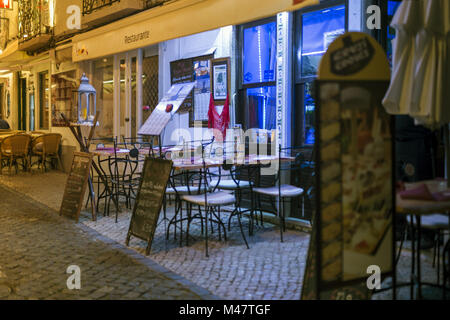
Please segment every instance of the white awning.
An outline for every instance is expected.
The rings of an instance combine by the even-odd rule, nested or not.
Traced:
[[[236,25],[275,15],[280,12],[296,10],[311,5],[318,4],[319,0],[304,0],[295,5],[293,0],[178,0],[159,7],[148,10],[85,33],[73,37],[73,50],[72,54],[74,62],[97,58],[147,46],[164,41],[211,30],[230,25]]]

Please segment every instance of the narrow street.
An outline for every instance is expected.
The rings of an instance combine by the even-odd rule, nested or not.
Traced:
[[[207,299],[214,298],[205,290],[198,287],[117,243],[102,237],[88,228],[58,216],[56,212],[20,194],[0,186],[1,201],[0,214],[0,299],[151,299]],[[68,266],[77,265],[80,269],[81,289],[69,290],[66,282],[73,273],[66,273]]]

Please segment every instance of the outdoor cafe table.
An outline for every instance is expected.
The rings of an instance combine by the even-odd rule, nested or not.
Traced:
[[[404,199],[397,192],[396,199],[396,213],[399,214],[410,215],[412,227],[413,227],[413,219],[416,218],[417,224],[417,254],[416,258],[417,268],[417,274],[415,274],[414,265],[414,252],[415,239],[413,231],[412,244],[413,252],[411,274],[411,299],[413,296],[413,286],[415,282],[417,282],[418,290],[418,298],[422,299],[422,284],[436,286],[436,284],[425,283],[421,281],[421,266],[420,262],[421,250],[420,246],[421,242],[421,216],[439,213],[444,214],[449,214],[450,210],[450,201],[439,201]],[[436,192],[444,192],[448,191],[450,194],[450,189],[447,188],[447,180],[429,180],[407,184],[405,185],[406,189],[412,189],[417,187],[422,184],[426,184],[431,193]],[[449,229],[450,227],[450,215],[449,217]],[[442,289],[445,290],[445,283]]]

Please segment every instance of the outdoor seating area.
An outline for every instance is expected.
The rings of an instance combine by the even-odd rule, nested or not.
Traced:
[[[55,167],[53,160],[56,160],[60,169],[63,169],[59,153],[62,135],[58,133],[51,133],[16,131],[7,130],[0,133],[0,174],[2,174],[4,168],[8,168],[8,174],[12,173],[12,167],[16,168],[14,173],[18,173],[19,168],[24,171],[29,171],[34,166],[45,172],[48,164]]]
[[[173,165],[164,197],[160,221],[166,224],[165,233],[167,239],[172,238],[179,242],[179,246],[188,245],[191,239],[200,236],[204,241],[204,256],[209,256],[208,242],[212,234],[216,234],[219,240],[227,241],[227,233],[232,231],[231,226],[238,228],[243,245],[250,249],[247,238],[254,235],[254,228],[264,225],[263,212],[272,214],[279,225],[280,242],[283,242],[283,234],[286,230],[285,223],[288,208],[296,212],[302,212],[305,201],[313,203],[313,177],[306,178],[300,174],[306,163],[311,166],[311,150],[303,148],[274,148],[274,154],[250,154],[242,147],[242,152],[229,147],[227,142],[218,142],[213,139],[185,142],[183,146],[162,146],[161,151],[143,138],[128,139],[113,137],[92,138],[90,142],[90,151],[94,156],[93,160],[98,167],[101,177],[91,169],[96,211],[101,211],[104,216],[114,215],[116,223],[121,210],[133,210],[141,181],[143,166],[146,157],[170,159]],[[247,146],[247,150],[267,150],[267,144],[255,146]],[[191,233],[193,224],[200,225],[200,235]],[[173,205],[174,213],[170,218],[166,213],[167,207]],[[92,201],[90,192],[85,205]],[[113,203],[118,199],[118,209]]]

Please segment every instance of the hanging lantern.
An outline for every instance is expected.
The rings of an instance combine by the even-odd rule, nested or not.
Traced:
[[[84,72],[80,80],[80,85],[77,91],[78,93],[78,123],[83,124],[92,124],[96,113],[96,91],[94,87],[90,84],[88,79]]]

